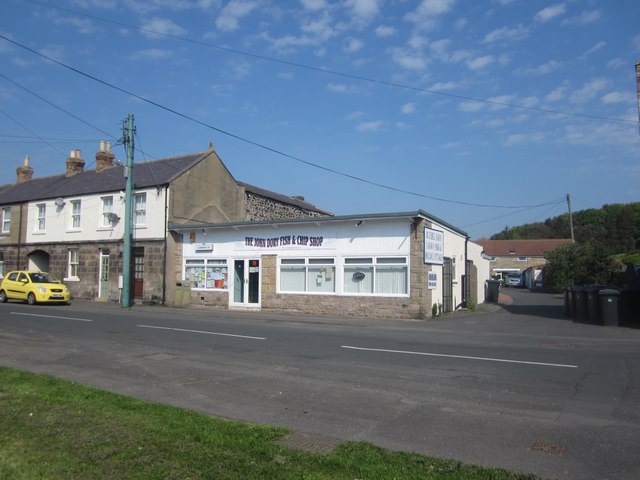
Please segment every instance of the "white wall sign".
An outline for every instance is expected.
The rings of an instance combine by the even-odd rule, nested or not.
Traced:
[[[432,264],[443,265],[444,253],[443,249],[444,245],[444,233],[441,231],[428,228],[425,228],[424,233],[424,264]]]
[[[435,272],[429,272],[428,275],[428,289],[432,290],[437,288],[437,273]]]
[[[195,245],[195,251],[198,252],[208,252],[213,251],[213,244],[211,243],[200,243]]]

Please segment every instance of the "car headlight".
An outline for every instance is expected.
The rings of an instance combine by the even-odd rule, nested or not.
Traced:
[[[37,287],[36,285],[36,289],[40,292],[42,293],[46,293],[47,291],[46,287],[38,285]]]

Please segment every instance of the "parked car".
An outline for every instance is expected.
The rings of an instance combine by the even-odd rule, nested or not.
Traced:
[[[518,273],[509,273],[506,278],[505,282],[505,286],[508,287],[514,287],[519,288],[524,286],[524,280],[522,274]]]
[[[71,296],[67,286],[48,273],[44,272],[28,271],[11,271],[5,275],[0,284],[0,302],[5,303],[8,299],[13,299],[25,301],[31,305],[48,302],[57,303],[68,303]]]

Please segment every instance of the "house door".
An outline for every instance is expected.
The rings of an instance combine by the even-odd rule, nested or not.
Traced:
[[[231,305],[238,306],[259,307],[260,301],[260,282],[261,276],[259,259],[244,259],[240,260],[234,260],[233,287],[233,291],[230,297]]]
[[[140,248],[135,248],[133,252],[133,297],[135,298],[142,299],[144,295],[144,283],[143,279],[144,271],[144,248],[142,247]]]
[[[109,295],[109,250],[102,250],[100,253],[100,263],[99,282],[99,286],[98,297],[106,299]]]

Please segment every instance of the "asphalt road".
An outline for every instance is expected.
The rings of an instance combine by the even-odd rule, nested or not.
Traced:
[[[351,440],[366,440],[387,448],[410,451],[560,479],[640,479],[640,329],[577,324],[563,317],[562,298],[507,288],[514,301],[488,312],[456,314],[435,320],[411,321],[329,318],[138,306],[125,310],[116,305],[77,301],[71,306],[30,306],[19,303],[0,304],[0,365],[56,376],[148,400],[176,405],[218,416],[289,427],[304,432]]]

